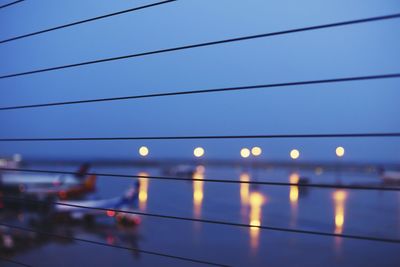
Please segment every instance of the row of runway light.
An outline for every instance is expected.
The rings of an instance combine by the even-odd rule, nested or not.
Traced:
[[[262,154],[262,150],[260,147],[256,146],[251,148],[249,148],[245,147],[240,150],[240,156],[243,158],[247,158],[251,156],[257,157],[261,155]],[[205,149],[202,147],[195,147],[193,151],[193,155],[197,158],[202,158],[205,154]],[[141,146],[138,151],[140,156],[145,157],[149,156],[149,148],[145,146]],[[297,149],[292,149],[289,154],[290,158],[295,160],[299,158],[300,156],[300,151]],[[335,150],[336,156],[340,158],[344,156],[345,152],[345,150],[342,146],[338,146]]]

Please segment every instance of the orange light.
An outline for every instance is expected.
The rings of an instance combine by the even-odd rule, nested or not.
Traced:
[[[242,205],[247,205],[249,202],[249,194],[250,184],[248,183],[240,183],[240,191],[241,201]],[[241,173],[240,176],[240,181],[244,182],[248,182],[250,181],[250,177],[248,173]]]
[[[260,192],[251,192],[250,195],[249,204],[250,202],[250,213],[249,217],[250,231],[250,243],[252,248],[255,249],[258,247],[259,233],[260,229],[259,226],[261,226],[262,206],[265,203],[266,199]]]
[[[297,185],[291,185],[290,187],[290,191],[289,198],[291,203],[297,203],[298,201],[299,193],[299,189]],[[296,173],[292,173],[289,178],[289,182],[292,184],[298,184],[299,180],[299,175]]]
[[[347,193],[346,192],[342,190],[337,190],[339,191],[335,191],[333,195],[335,201],[339,202],[343,202],[347,197]]]
[[[345,218],[345,202],[347,197],[347,193],[342,190],[338,190],[333,193],[334,204],[335,206],[335,233],[340,235],[343,231],[344,222]]]
[[[252,192],[250,195],[250,205],[251,209],[250,216],[250,225],[253,226],[260,226],[261,224],[261,208],[262,206],[265,202],[265,198],[261,193],[257,192]]]
[[[142,211],[146,209],[146,205],[148,197],[148,189],[149,179],[145,177],[149,176],[149,174],[145,172],[141,172],[137,175],[139,176],[139,196],[138,194],[139,202],[139,207]]]
[[[197,219],[201,216],[201,209],[202,203],[204,196],[203,188],[204,186],[204,181],[202,181],[204,178],[204,166],[199,165],[196,169],[195,173],[193,175],[193,196],[194,214]]]

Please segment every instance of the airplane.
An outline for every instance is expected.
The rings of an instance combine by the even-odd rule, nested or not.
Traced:
[[[0,192],[7,194],[13,194],[23,195],[26,197],[32,197],[38,199],[45,199],[53,197],[56,197],[60,199],[64,199],[75,198],[94,191],[97,177],[94,175],[86,175],[89,165],[84,163],[74,175],[56,174],[30,174],[15,172],[10,172],[4,171],[0,173]]]
[[[72,237],[81,235],[90,236],[100,240],[105,243],[127,246],[132,248],[134,257],[139,259],[140,253],[134,249],[139,249],[139,242],[141,238],[138,232],[134,229],[123,227],[116,227],[108,221],[101,221],[91,224],[90,227],[82,221],[65,221],[61,222],[52,220],[51,218],[40,216],[33,216],[36,214],[10,212],[5,217],[0,213],[0,220],[12,224],[16,224],[39,231],[47,232],[61,236]],[[0,256],[5,257],[12,257],[32,251],[38,251],[43,247],[49,245],[57,245],[72,244],[74,241],[67,238],[65,239],[54,238],[48,235],[11,228],[4,226],[0,226]],[[14,222],[18,218],[24,218],[18,220],[19,223]]]
[[[0,157],[0,167],[5,168],[18,168],[22,160],[22,158],[20,154],[14,154],[12,158],[2,157]]]
[[[5,186],[18,186],[21,184],[27,185],[29,184],[33,184],[37,186],[48,186],[66,184],[79,184],[87,171],[89,170],[89,164],[85,163],[79,168],[75,175],[57,174],[51,173],[47,174],[41,173],[28,173],[13,171],[7,171],[7,169],[1,170],[0,177],[0,185]]]
[[[381,177],[383,181],[384,184],[395,185],[400,185],[400,171],[392,171],[382,170],[381,173]]]
[[[140,219],[138,215],[124,212],[116,212],[113,210],[133,211],[138,202],[139,184],[137,181],[135,185],[128,189],[124,196],[107,199],[91,200],[75,200],[63,201],[55,205],[52,210],[56,217],[69,219],[70,220],[85,220],[91,222],[97,217],[102,216],[114,217],[117,223],[125,225],[136,225],[140,223]],[[78,206],[87,207],[89,208],[82,208]]]
[[[185,178],[191,178],[196,171],[196,167],[195,166],[187,165],[179,165],[175,166],[172,166],[163,170],[163,174],[166,175],[175,176]]]

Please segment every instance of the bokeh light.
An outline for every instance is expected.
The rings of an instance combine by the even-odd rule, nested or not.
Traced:
[[[339,157],[343,157],[345,153],[345,149],[342,147],[340,146],[336,148],[336,155]]]
[[[139,152],[140,156],[144,157],[148,156],[149,152],[149,150],[146,146],[142,146],[139,148]]]
[[[202,157],[203,156],[205,152],[203,148],[201,147],[196,147],[193,152],[194,156],[200,158],[198,157]]]
[[[261,148],[256,146],[257,147],[253,147],[251,150],[252,155],[255,156],[260,156],[262,154],[262,150]]]
[[[248,148],[242,148],[240,152],[241,157],[243,158],[247,158],[249,157],[251,152],[250,151]]]
[[[290,152],[290,157],[293,159],[298,159],[300,155],[300,154],[299,150],[295,149],[292,149]]]

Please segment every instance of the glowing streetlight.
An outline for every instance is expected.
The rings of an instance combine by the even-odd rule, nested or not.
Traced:
[[[203,148],[201,147],[196,147],[193,152],[194,156],[198,158],[202,157],[203,156],[205,152]]]
[[[247,148],[242,148],[240,152],[241,157],[243,158],[247,158],[249,157],[251,153],[249,149]]]
[[[262,149],[259,147],[253,147],[251,150],[252,155],[255,156],[260,156],[262,153]]]
[[[290,152],[290,157],[295,160],[296,159],[298,159],[300,155],[300,154],[299,150],[295,149],[292,149]]]
[[[336,152],[337,157],[343,157],[345,153],[345,149],[343,147],[339,146],[340,147],[337,147],[335,152]]]
[[[149,150],[146,146],[142,146],[139,148],[139,152],[140,156],[145,157],[149,154]]]

